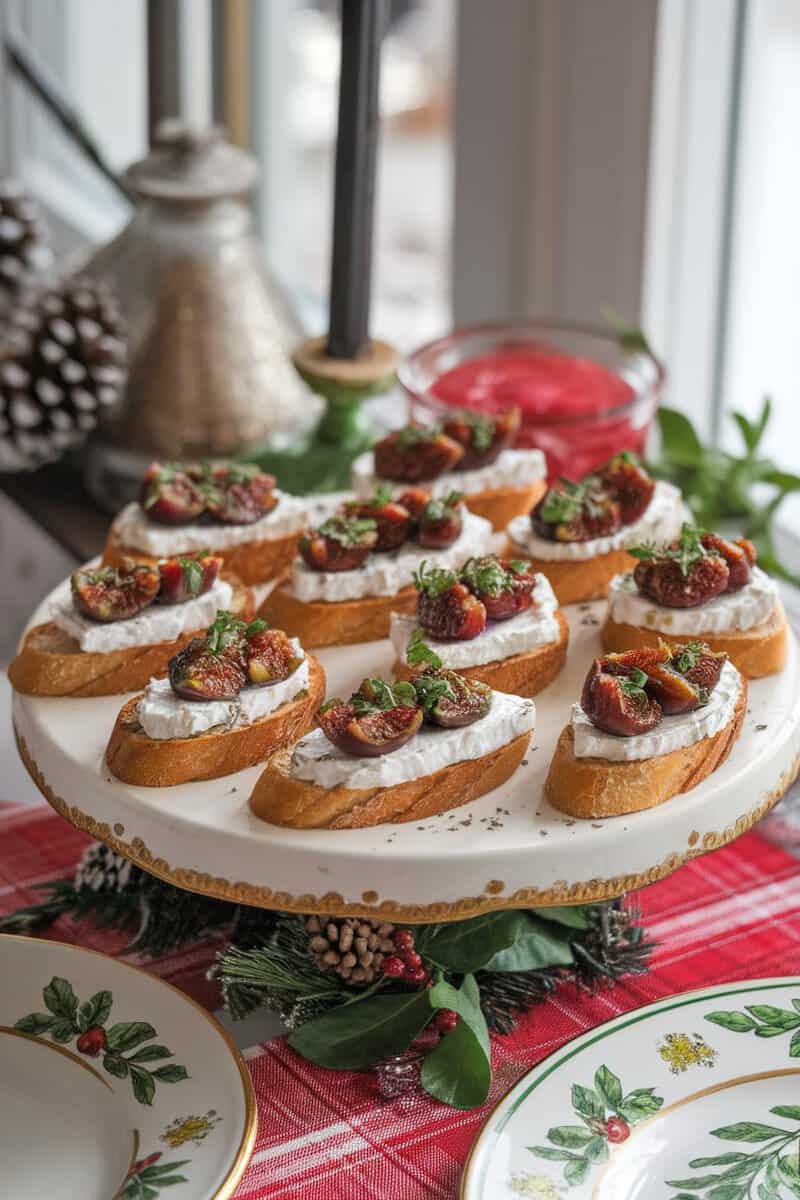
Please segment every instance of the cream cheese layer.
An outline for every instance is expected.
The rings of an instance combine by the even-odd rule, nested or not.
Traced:
[[[194,523],[170,526],[159,524],[150,520],[139,502],[130,503],[118,514],[112,526],[112,531],[123,545],[150,555],[165,558],[176,554],[205,549],[215,551],[255,542],[279,539],[301,531],[307,524],[307,506],[304,500],[276,490],[278,501],[273,510],[249,525],[235,525]]]
[[[333,602],[373,596],[390,596],[411,585],[413,574],[424,559],[430,565],[446,568],[458,568],[469,556],[489,554],[494,548],[496,537],[489,521],[462,509],[463,527],[460,536],[450,547],[440,550],[425,549],[410,541],[395,551],[370,554],[362,567],[340,572],[317,572],[298,558],[294,563],[290,580],[285,586],[298,599],[304,602]]]
[[[469,641],[442,641],[424,633],[425,641],[441,659],[443,666],[456,670],[503,660],[558,641],[560,637],[560,627],[555,615],[558,604],[549,582],[544,575],[538,573],[533,594],[534,605],[506,621],[489,622],[483,632]],[[408,643],[418,627],[417,617],[393,612],[391,619],[391,639],[399,661],[405,662]]]
[[[528,515],[517,516],[508,524],[507,532],[510,539],[536,560],[553,561],[584,561],[643,542],[654,542],[659,545],[673,541],[678,536],[685,517],[685,510],[679,489],[664,481],[658,481],[648,508],[640,519],[610,535],[581,542],[554,542],[535,535]]]
[[[749,630],[767,621],[775,609],[778,599],[778,583],[759,568],[754,567],[750,582],[739,591],[723,594],[695,607],[682,609],[659,605],[639,592],[632,573],[618,575],[611,581],[609,595],[609,615],[615,622],[687,637]]]
[[[729,660],[724,664],[718,685],[712,693],[708,704],[689,713],[663,717],[659,725],[649,732],[627,737],[605,733],[594,726],[578,703],[573,706],[571,721],[574,740],[574,753],[577,758],[595,757],[617,762],[645,760],[690,746],[717,733],[732,720],[741,688],[741,675]]]
[[[546,478],[546,463],[543,451],[536,449],[508,449],[501,452],[495,461],[485,466],[468,470],[454,470],[429,480],[421,480],[414,485],[383,479],[375,474],[374,457],[371,451],[361,455],[354,461],[351,471],[351,484],[358,497],[366,498],[372,495],[378,486],[387,486],[397,493],[413,486],[423,487],[437,497],[443,496],[454,490],[469,495],[508,488],[526,488]]]
[[[333,745],[320,729],[314,729],[295,745],[290,765],[291,775],[329,789],[342,785],[356,789],[390,787],[430,775],[457,762],[474,760],[493,752],[535,728],[536,708],[532,700],[494,692],[489,713],[474,724],[458,729],[443,729],[426,726],[405,745],[392,753],[375,758],[349,756]]]
[[[173,692],[168,679],[151,679],[138,705],[137,718],[147,736],[155,740],[167,740],[193,737],[213,730],[219,731],[249,724],[268,715],[293,698],[309,685],[309,666],[307,658],[303,656],[303,660],[288,679],[258,687],[246,687],[234,700],[190,700],[179,697]],[[304,653],[298,639],[290,639],[298,656]]]
[[[51,599],[50,619],[61,629],[77,640],[83,652],[104,653],[173,641],[187,633],[203,630],[213,622],[219,610],[229,609],[234,591],[227,581],[218,579],[208,592],[176,605],[151,605],[135,616],[108,623],[93,622],[77,612],[72,602],[69,581],[65,582]]]

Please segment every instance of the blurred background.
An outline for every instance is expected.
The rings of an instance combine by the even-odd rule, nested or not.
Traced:
[[[793,0],[422,0],[392,0],[383,55],[371,329],[404,352],[462,322],[536,313],[596,322],[608,307],[642,328],[669,369],[667,403],[690,414],[700,435],[725,447],[738,436],[725,414],[732,407],[754,418],[768,393],[775,407],[762,447],[788,470],[798,466],[800,343],[798,118],[800,114],[800,4]],[[157,121],[176,114],[193,125],[224,124],[234,144],[253,151],[262,169],[253,200],[256,231],[274,279],[304,331],[325,329],[330,252],[339,57],[339,5],[326,0],[0,0],[0,34],[20,33],[66,94],[114,170],[144,156]],[[90,167],[4,58],[0,63],[0,173],[15,178],[41,204],[60,261],[75,260],[121,231],[131,214],[122,194]],[[5,655],[32,603],[75,561],[14,504],[0,496],[0,601],[7,617]],[[800,510],[791,496],[781,510],[783,527],[800,526]]]

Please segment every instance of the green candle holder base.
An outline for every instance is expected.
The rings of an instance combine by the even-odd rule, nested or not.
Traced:
[[[325,410],[313,433],[284,449],[266,448],[246,457],[275,476],[280,489],[296,494],[333,491],[349,488],[351,461],[374,444],[374,432],[362,406],[366,399],[389,389],[395,383],[398,354],[387,342],[374,341],[357,360],[332,359],[327,353],[327,340],[322,337],[304,341],[293,353],[294,366],[311,388],[326,399]]]

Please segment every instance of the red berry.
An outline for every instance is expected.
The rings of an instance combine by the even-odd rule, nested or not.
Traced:
[[[400,929],[394,935],[394,944],[398,950],[411,950],[414,946],[414,935],[412,931],[407,929]]]
[[[92,1057],[96,1057],[105,1049],[106,1043],[106,1035],[105,1030],[101,1027],[93,1027],[82,1034],[78,1039],[76,1044],[79,1052]]]
[[[626,1141],[630,1134],[630,1128],[626,1122],[620,1117],[611,1117],[606,1123],[605,1130],[607,1139],[611,1143],[616,1144]]]
[[[454,1010],[446,1009],[438,1011],[434,1019],[436,1026],[442,1034],[452,1031],[457,1026],[459,1019],[458,1015]]]
[[[422,966],[422,958],[415,950],[410,950],[403,953],[401,956],[407,967],[415,969]]]
[[[383,960],[382,969],[384,975],[389,978],[400,978],[404,977],[406,970],[405,964],[401,958],[395,955],[390,955]]]
[[[404,971],[403,978],[405,982],[412,984],[421,984],[427,980],[427,973],[424,968],[420,967],[404,967]]]

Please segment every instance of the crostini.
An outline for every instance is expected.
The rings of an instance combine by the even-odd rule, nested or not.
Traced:
[[[553,680],[565,663],[568,641],[568,626],[545,575],[533,573],[527,560],[503,560],[492,555],[469,558],[457,571],[421,564],[413,580],[418,593],[417,614],[393,613],[390,634],[397,657],[393,672],[399,679],[412,679],[421,664],[430,663],[456,671],[466,678],[486,683],[496,690],[523,696],[534,696]]]
[[[564,479],[550,488],[527,516],[517,516],[508,526],[508,557],[531,559],[534,570],[545,572],[561,605],[596,599],[606,595],[612,577],[635,566],[628,547],[646,540],[669,541],[678,535],[684,514],[681,492],[669,483],[654,480],[631,453],[625,452],[612,459],[605,467],[575,483]]]
[[[560,734],[545,785],[545,796],[557,808],[573,817],[597,819],[649,809],[695,787],[725,761],[740,733],[747,704],[747,682],[724,653],[716,653],[697,641],[685,645],[638,649],[595,659],[584,682],[580,703],[573,706],[571,721]]]
[[[299,828],[359,828],[385,823],[417,820],[461,806],[501,785],[512,775],[524,757],[536,719],[533,700],[496,693],[486,685],[443,670],[425,670],[412,680],[389,683],[381,679],[365,679],[349,700],[331,699],[318,712],[319,728],[271,757],[255,786],[250,802],[254,814],[271,823]]]
[[[285,575],[294,556],[298,538],[307,523],[305,502],[276,489],[274,478],[259,471],[255,465],[236,463],[153,463],[144,476],[139,501],[128,504],[113,521],[103,556],[104,563],[114,565],[124,556],[144,561],[153,561],[205,548],[222,558],[226,569],[247,585],[267,584]]]
[[[265,600],[260,612],[268,621],[299,637],[308,648],[358,643],[388,637],[392,611],[411,612],[417,606],[413,575],[425,557],[444,569],[463,561],[469,552],[488,553],[496,536],[489,522],[465,509],[457,492],[433,499],[428,492],[417,488],[399,494],[396,499],[382,488],[371,499],[346,503],[341,511],[302,537],[289,580],[275,589]]]
[[[252,592],[232,577],[221,577],[222,558],[201,551],[147,565],[124,559],[116,566],[82,568],[56,589],[49,602],[49,620],[30,629],[9,669],[9,678],[16,691],[37,696],[87,698],[132,691],[145,686],[151,677],[165,671],[170,659],[212,621],[220,610],[232,609],[242,619],[251,620],[255,611]]]
[[[546,462],[540,449],[511,449],[520,423],[519,410],[515,409],[492,418],[473,412],[455,412],[441,424],[434,427],[410,425],[381,439],[372,450],[358,457],[352,467],[351,484],[358,497],[370,496],[378,486],[422,485],[437,497],[453,490],[461,492],[470,511],[489,520],[496,530],[503,530],[514,516],[528,512],[545,490]]]
[[[151,680],[143,693],[127,702],[119,713],[106,750],[106,764],[114,776],[124,782],[153,788],[223,777],[263,761],[279,747],[298,738],[311,727],[325,689],[325,674],[315,657],[306,654],[299,641],[259,620],[246,623],[228,612],[221,612],[203,636],[194,639],[169,662],[168,678]]]
[[[775,673],[785,667],[788,651],[788,625],[776,582],[756,565],[756,548],[746,538],[732,541],[685,523],[677,540],[661,548],[652,543],[629,547],[629,552],[637,561],[634,569],[611,580],[608,612],[601,635],[605,651],[658,645],[660,640],[672,644],[691,638],[706,643],[712,650],[725,652],[740,672],[752,680]]]

